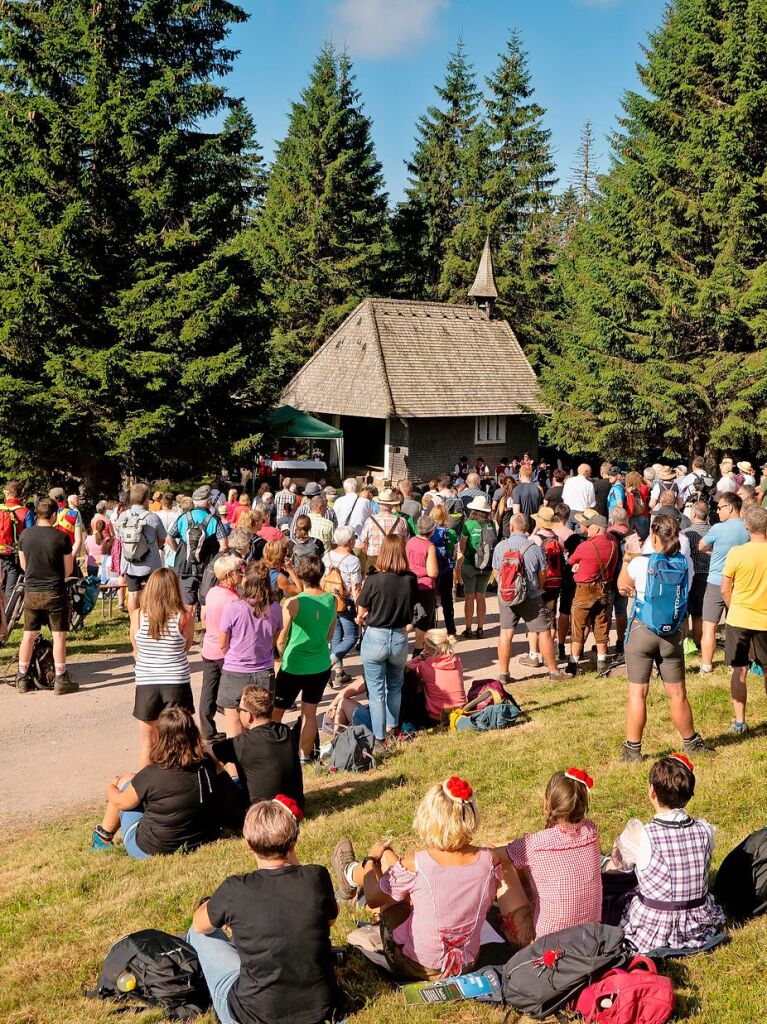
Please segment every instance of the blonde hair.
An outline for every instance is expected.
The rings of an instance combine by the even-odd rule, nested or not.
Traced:
[[[432,508],[430,514],[438,526],[449,526],[449,515],[444,504],[435,504]]]
[[[455,643],[451,638],[446,628],[434,628],[427,631],[424,635],[424,647],[429,647],[436,653],[444,655],[454,653]]]
[[[242,562],[242,558],[235,554],[225,554],[216,558],[213,566],[213,570],[216,577],[217,581],[221,581],[231,574],[241,571]]]
[[[466,802],[453,800],[445,791],[444,783],[440,782],[429,789],[418,806],[413,822],[413,827],[422,841],[429,847],[451,852],[458,851],[470,844],[480,821],[474,798]]]

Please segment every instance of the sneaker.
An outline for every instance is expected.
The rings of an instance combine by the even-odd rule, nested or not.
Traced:
[[[108,840],[101,835],[98,830],[94,830],[92,834],[92,840],[90,846],[90,851],[97,852],[115,849],[113,839]]]
[[[331,865],[335,875],[337,885],[336,894],[342,901],[351,902],[357,894],[357,887],[351,884],[346,877],[346,870],[350,864],[356,863],[357,859],[350,839],[344,838],[335,845],[331,859]]]
[[[16,676],[15,685],[18,692],[23,694],[31,692],[35,689],[34,685],[29,677],[27,673],[18,672]]]
[[[716,755],[717,751],[707,743],[697,732],[690,740],[684,741],[683,746],[685,754],[692,754],[698,756],[709,756]]]
[[[498,676],[498,680],[504,687],[511,682],[511,675],[507,672],[505,673],[500,673]]]
[[[640,749],[631,746],[630,747],[625,741],[622,747],[622,760],[626,763],[641,763],[644,759]]]
[[[335,674],[331,682],[331,688],[334,690],[342,690],[346,685],[352,681],[352,676],[345,672]]]
[[[528,654],[529,655],[524,655],[519,658],[519,664],[523,666],[537,668],[542,667],[542,662],[539,662],[537,658]]]
[[[469,628],[465,628],[460,635],[461,639],[474,639],[477,635]]]
[[[556,682],[563,681],[569,678],[569,675],[566,671],[558,670],[557,671],[548,673],[548,677],[549,681]]]
[[[479,639],[483,638],[484,634],[484,630],[482,627],[478,627],[475,632],[474,637],[475,635],[475,638]]]
[[[55,676],[54,685],[54,694],[59,695],[69,694],[79,691],[79,684],[70,678],[68,671]]]
[[[748,725],[744,720],[743,722],[733,721],[733,722],[729,730],[730,733],[738,735],[742,735],[748,731]]]

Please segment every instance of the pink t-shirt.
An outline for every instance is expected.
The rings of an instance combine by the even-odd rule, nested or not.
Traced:
[[[430,970],[458,974],[463,967],[473,964],[479,952],[481,930],[502,880],[502,868],[494,864],[492,852],[482,848],[473,863],[461,866],[446,866],[438,864],[426,850],[415,854],[416,872],[411,872],[399,861],[386,871],[380,882],[381,890],[397,902],[410,901],[412,912],[405,922],[394,930],[393,937],[406,956]]]
[[[419,677],[423,685],[426,707],[431,718],[439,720],[442,710],[460,707],[466,703],[466,695],[463,676],[463,667],[460,658],[454,654],[435,654],[428,657],[411,661],[408,665]]]
[[[264,539],[267,543],[270,542],[282,539],[284,535],[281,530],[269,525],[264,525],[259,531],[258,536]]]
[[[208,592],[205,603],[205,616],[206,626],[201,651],[203,657],[209,660],[221,661],[224,656],[219,645],[218,639],[221,616],[226,605],[239,599],[237,591],[229,587],[217,585]]]
[[[602,908],[601,850],[597,827],[592,821],[586,820],[576,824],[561,823],[532,834],[527,834],[511,843],[506,850],[516,869],[526,869],[532,892],[531,908],[536,936],[541,936],[580,924],[601,921]]]
[[[427,557],[432,543],[426,538],[420,536],[411,538],[407,541],[406,548],[408,565],[410,570],[416,575],[419,589],[426,590],[436,590],[436,579],[427,576]]]
[[[87,566],[91,567],[96,566],[100,566],[103,555],[103,544],[98,544],[93,535],[87,535],[85,542],[85,547],[87,555]]]

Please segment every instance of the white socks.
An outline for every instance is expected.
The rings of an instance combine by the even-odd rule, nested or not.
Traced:
[[[344,876],[346,881],[352,886],[356,886],[357,884],[353,878],[353,874],[354,870],[358,867],[359,862],[354,862],[348,864],[344,872]]]

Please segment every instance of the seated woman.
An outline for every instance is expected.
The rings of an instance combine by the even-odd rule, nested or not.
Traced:
[[[592,781],[583,769],[570,768],[565,772],[557,772],[550,779],[545,790],[544,805],[546,827],[541,831],[526,834],[510,844],[495,851],[500,858],[511,862],[519,873],[523,885],[530,897],[533,925],[537,938],[575,925],[600,921],[602,908],[601,856],[599,835],[595,824],[586,818]]]
[[[416,675],[422,687],[427,711],[432,720],[439,722],[442,711],[462,706],[466,701],[462,662],[459,656],[455,654],[455,638],[450,636],[446,629],[434,628],[424,634],[424,646],[422,654],[408,663],[405,667]]]
[[[183,707],[173,706],[162,710],[157,721],[157,738],[149,753],[149,763],[134,775],[118,774],[107,784],[107,806],[102,822],[93,832],[91,847],[94,851],[112,849],[115,832],[120,828],[124,849],[133,858],[144,859],[156,854],[170,854],[182,848],[190,850],[217,839],[221,831],[216,790],[216,768],[212,759],[205,754],[200,734],[191,713]]]
[[[684,754],[675,754],[653,763],[649,778],[649,799],[656,813],[649,825],[632,818],[614,845],[611,865],[619,870],[635,869],[640,890],[626,907],[621,924],[627,939],[640,954],[663,948],[692,949],[706,945],[724,926],[724,914],[708,891],[708,879],[714,843],[714,827],[702,819],[693,819],[684,809],[694,794],[695,780],[693,765]]]
[[[340,840],[333,853],[333,866],[338,882],[337,893],[346,900],[353,900],[361,887],[370,909],[381,909],[381,932],[386,960],[396,977],[432,980],[458,975],[476,968],[480,949],[480,934],[487,915],[498,896],[504,930],[517,941],[530,941],[529,906],[513,866],[504,866],[492,850],[472,845],[479,818],[471,786],[455,776],[430,788],[417,809],[413,825],[426,849],[400,858],[386,845],[376,846],[358,863],[350,839]]]
[[[220,1024],[258,1024],[274,1020],[294,1024],[317,1024],[342,1017],[342,995],[336,981],[330,934],[338,909],[330,877],[324,866],[299,864],[295,851],[302,812],[288,797],[278,796],[272,800],[256,803],[248,810],[242,833],[257,870],[225,879],[212,896],[197,908],[187,940],[196,950]],[[231,939],[220,929],[226,925],[231,929]]]

